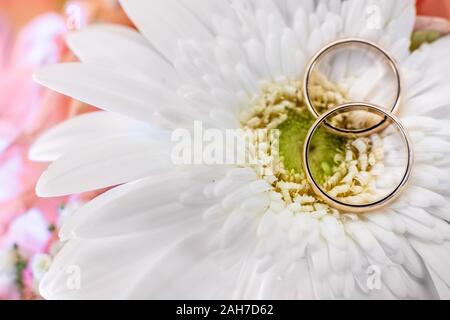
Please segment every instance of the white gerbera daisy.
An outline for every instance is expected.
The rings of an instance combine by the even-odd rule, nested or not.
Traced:
[[[411,54],[409,47],[415,16],[414,0],[389,1],[207,0],[121,0],[122,5],[141,33],[119,26],[102,25],[90,27],[70,36],[69,43],[82,62],[52,66],[36,74],[37,81],[57,91],[106,110],[77,117],[55,128],[42,137],[32,151],[33,159],[53,162],[37,184],[39,196],[57,196],[119,185],[89,203],[69,217],[61,231],[62,240],[67,242],[55,259],[40,288],[45,298],[250,298],[302,299],[355,298],[450,298],[450,204],[449,200],[450,157],[449,104],[450,38],[444,38]],[[344,37],[359,37],[379,43],[397,59],[405,82],[405,90],[400,117],[413,139],[416,158],[413,180],[407,191],[393,204],[375,213],[357,215],[345,214],[322,205],[317,198],[302,189],[302,176],[289,149],[303,135],[297,129],[305,125],[299,80],[302,76],[309,58],[324,45]],[[250,166],[198,166],[178,168],[171,162],[170,137],[164,130],[191,126],[196,119],[220,129],[277,127],[281,130],[280,151],[284,157],[272,180],[262,176]],[[377,8],[379,29],[367,24],[368,8]],[[327,99],[341,100],[346,93],[328,86]],[[371,86],[371,79],[362,77],[355,82],[356,89]],[[78,276],[78,286],[68,286],[68,277]],[[326,149],[326,142],[321,154],[335,156]],[[350,59],[343,68],[359,63]],[[261,107],[270,113],[261,116]]]

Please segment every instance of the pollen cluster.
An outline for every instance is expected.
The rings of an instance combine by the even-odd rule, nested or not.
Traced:
[[[271,83],[264,86],[260,95],[253,99],[249,108],[242,112],[240,119],[242,127],[248,130],[268,129],[278,133],[267,135],[266,139],[252,141],[255,145],[254,150],[258,150],[258,158],[262,159],[259,166],[253,166],[260,177],[272,185],[273,200],[282,200],[287,207],[294,212],[327,213],[338,213],[315,195],[303,171],[302,156],[303,145],[309,129],[315,120],[306,107],[300,81],[293,80],[282,83]],[[335,136],[320,127],[315,134],[312,143],[315,147],[310,154],[312,172],[314,177],[332,197],[350,203],[359,203],[373,200],[375,196],[376,176],[382,169],[383,152],[381,146],[381,138],[377,135],[365,138],[352,139]],[[315,107],[321,112],[347,101],[346,92],[322,76],[315,76],[310,87],[311,96]],[[270,137],[277,137],[277,141],[271,141]]]

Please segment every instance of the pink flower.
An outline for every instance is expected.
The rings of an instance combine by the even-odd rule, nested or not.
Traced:
[[[417,14],[423,16],[430,16],[439,17],[447,19],[450,19],[450,1],[446,0],[417,0]]]
[[[65,23],[61,17],[55,14],[45,14],[35,19],[20,32],[14,41],[11,33],[4,22],[0,22],[0,71],[2,75],[0,79],[0,224],[0,234],[5,231],[8,224],[16,215],[24,212],[36,205],[44,209],[47,205],[55,206],[55,201],[48,202],[43,200],[40,203],[34,193],[34,185],[41,172],[45,169],[45,165],[34,163],[28,160],[27,156],[29,147],[38,134],[53,125],[67,118],[70,113],[70,99],[46,91],[32,81],[32,73],[41,66],[59,61],[63,55],[65,48],[63,40],[66,32]]]
[[[12,44],[12,35],[7,31],[5,23],[1,23],[0,40],[2,49],[0,59],[0,71],[2,75],[0,82],[1,93],[0,98],[0,145],[7,146],[26,128],[31,124],[39,109],[43,91],[32,82],[31,75],[35,69],[48,63],[57,61],[61,53],[62,43],[62,37],[64,30],[64,23],[58,16],[51,14],[36,19],[20,33],[16,41]]]
[[[8,24],[10,24],[13,29],[13,34],[14,33],[25,25],[34,18],[44,13],[51,12],[56,12],[61,5],[62,0],[19,0],[0,0],[0,16],[8,17]]]
[[[52,234],[47,221],[42,212],[36,209],[33,209],[19,217],[11,224],[0,245],[1,248],[0,253],[3,257],[3,263],[0,263],[0,294],[0,298],[5,299],[16,299],[20,297],[32,297],[34,294],[34,283],[30,271],[30,261],[35,255],[46,252],[49,240],[52,239]]]
[[[15,219],[2,240],[2,247],[10,248],[14,246],[18,246],[24,258],[28,258],[37,253],[45,252],[48,242],[51,237],[51,233],[49,229],[49,225],[47,220],[41,211],[36,209],[33,209],[28,212]]]
[[[431,30],[438,31],[439,33],[444,35],[450,33],[450,0],[417,0],[417,15],[416,30]]]

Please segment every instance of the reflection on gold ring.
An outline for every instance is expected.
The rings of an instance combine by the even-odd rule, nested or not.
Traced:
[[[306,104],[313,117],[318,118],[320,115],[314,106],[310,95],[309,88],[312,72],[317,64],[321,57],[334,48],[352,44],[356,44],[366,46],[375,50],[385,57],[389,64],[395,76],[397,87],[398,88],[394,104],[390,110],[391,113],[396,113],[400,105],[402,88],[400,72],[394,59],[389,53],[378,45],[372,42],[366,40],[354,38],[347,38],[349,39],[344,39],[333,42],[323,48],[313,57],[306,70],[303,83],[303,88]],[[360,130],[353,130],[342,128],[336,128],[329,124],[325,123],[333,132],[344,134],[355,134],[360,136],[367,135],[383,130],[387,125],[387,118],[384,118],[381,122],[374,126]]]
[[[319,196],[328,204],[332,207],[345,212],[358,213],[362,213],[375,210],[389,203],[399,196],[404,189],[410,177],[413,163],[413,156],[412,145],[406,131],[401,123],[396,116],[380,107],[369,103],[356,102],[343,104],[322,114],[316,121],[310,129],[307,135],[303,151],[303,163],[305,174],[315,193]],[[405,143],[407,151],[407,165],[405,171],[401,180],[397,187],[391,192],[380,200],[371,203],[358,205],[345,203],[333,198],[324,191],[313,177],[308,159],[309,150],[312,139],[315,132],[321,125],[325,125],[327,118],[332,115],[344,112],[348,110],[353,110],[356,108],[361,108],[369,112],[381,114],[389,121],[397,126]]]

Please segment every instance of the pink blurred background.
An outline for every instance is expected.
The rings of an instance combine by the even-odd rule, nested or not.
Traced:
[[[30,162],[27,158],[28,150],[35,139],[45,130],[66,119],[96,109],[44,89],[33,83],[32,74],[37,68],[60,61],[70,61],[75,60],[64,44],[64,38],[68,32],[96,22],[115,22],[133,27],[115,0],[80,0],[74,1],[52,0],[0,0],[0,299],[40,299],[37,287],[52,258],[60,246],[57,236],[58,229],[65,217],[96,194],[84,194],[68,198],[40,199],[35,195],[34,188],[37,179],[47,165]],[[444,34],[450,32],[450,0],[418,0],[417,5],[419,17],[416,29],[432,29]]]
[[[35,182],[47,165],[30,162],[27,157],[29,148],[35,139],[47,129],[66,119],[96,109],[44,89],[33,82],[32,75],[35,70],[43,66],[61,61],[70,61],[75,59],[66,48],[64,40],[67,33],[91,23],[100,22],[111,22],[131,25],[116,1],[94,0],[63,1],[59,0],[0,0],[0,299],[39,299],[37,287],[40,278],[48,266],[59,245],[57,238],[58,229],[65,215],[95,195],[91,194],[78,195],[69,198],[39,199],[34,192]]]

